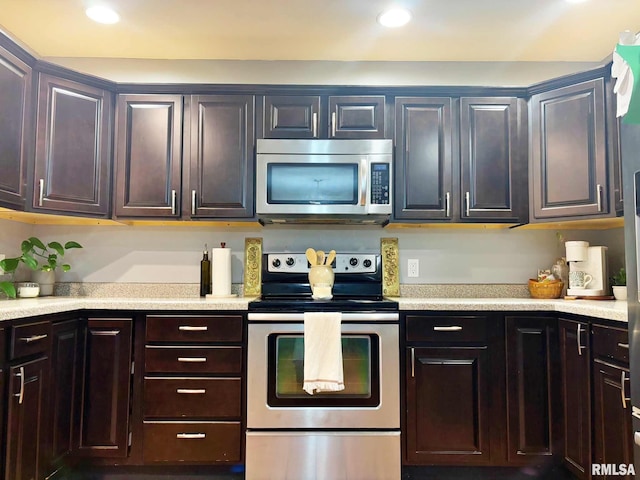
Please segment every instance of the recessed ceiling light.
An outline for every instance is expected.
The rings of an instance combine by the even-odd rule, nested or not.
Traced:
[[[394,8],[381,13],[377,19],[378,23],[386,27],[390,27],[391,28],[403,26],[409,22],[411,18],[411,14],[408,10],[399,8]]]
[[[568,3],[582,3],[588,1],[586,0],[564,0]]]
[[[113,24],[117,23],[120,19],[119,15],[115,11],[108,7],[104,6],[93,6],[86,9],[86,15],[91,19],[99,23],[108,24]]]

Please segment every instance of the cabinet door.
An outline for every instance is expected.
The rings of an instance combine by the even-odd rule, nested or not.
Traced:
[[[185,133],[185,138],[190,138],[190,153],[184,157],[190,159],[188,190],[184,194],[183,211],[184,217],[201,218],[250,218],[254,216],[254,97],[250,95],[215,95],[201,96],[193,95],[186,103],[190,113],[189,133]]]
[[[385,96],[329,96],[329,138],[344,139],[385,139],[384,122],[384,116]]]
[[[561,388],[563,411],[563,453],[564,465],[579,479],[589,479],[592,461],[591,452],[591,399],[589,326],[585,323],[566,320],[559,320],[559,327],[561,372]]]
[[[595,359],[593,363],[594,401],[594,463],[603,464],[628,464],[633,463],[633,435],[630,397],[629,372],[628,368],[624,368],[607,363],[599,359]]]
[[[108,216],[110,203],[110,157],[112,96],[109,92],[52,76],[41,74],[39,84],[33,204],[34,210],[52,211],[102,216]]]
[[[555,442],[559,434],[556,430],[559,422],[555,421],[559,415],[556,383],[558,354],[555,341],[557,333],[554,326],[555,319],[543,317],[506,317],[506,358],[507,366],[508,424],[508,462],[514,464],[532,464],[549,462],[556,446]]]
[[[452,465],[464,463],[483,464],[489,461],[489,398],[487,364],[487,347],[448,348],[409,348],[407,354],[407,399],[406,448],[407,462],[413,464],[445,464]]]
[[[530,104],[531,126],[531,194],[533,219],[581,216],[602,216],[609,213],[604,90],[604,83],[601,78],[532,96]]]
[[[80,320],[72,320],[53,324],[52,329],[52,343],[49,402],[50,410],[49,438],[47,455],[52,472],[63,465],[65,458],[73,451],[73,434],[75,417],[78,410],[80,395],[79,386],[81,362]]]
[[[49,361],[48,357],[41,357],[9,368],[9,381],[8,385],[9,393],[7,417],[7,430],[5,476],[5,480],[31,480],[41,478],[44,472],[41,447],[42,433],[45,425],[46,417],[45,405],[48,365]]]
[[[26,194],[26,176],[28,153],[33,142],[31,121],[32,83],[32,71],[30,67],[6,50],[0,47],[0,113],[0,173],[0,206],[24,209]]]
[[[132,334],[132,318],[115,318],[111,319],[89,318],[85,332],[84,345],[85,354],[82,389],[82,401],[77,435],[79,455],[97,457],[126,457],[128,448],[128,435]]]
[[[182,149],[182,95],[119,95],[117,102],[116,154],[116,174],[114,211],[117,217],[180,217]]]
[[[268,95],[264,97],[263,112],[263,138],[288,139],[301,139],[320,138],[320,96],[306,95]]]
[[[519,137],[525,133],[521,123],[526,123],[521,111],[526,112],[526,105],[521,110],[518,98],[461,98],[460,134],[461,152],[461,219],[468,219],[514,221],[526,222],[528,205],[526,193],[527,164],[526,145]]]
[[[451,220],[454,215],[453,194],[452,112],[453,100],[449,98],[423,98],[397,97],[395,104],[395,176],[394,215],[396,219],[417,220],[427,220],[432,219]]]

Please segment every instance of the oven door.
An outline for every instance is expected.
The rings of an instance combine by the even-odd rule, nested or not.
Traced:
[[[343,363],[345,390],[338,392],[310,395],[302,390],[303,379],[304,323],[250,323],[248,327],[247,409],[247,429],[258,429],[318,428],[327,429],[399,429],[399,341],[398,324],[348,323],[342,322]]]

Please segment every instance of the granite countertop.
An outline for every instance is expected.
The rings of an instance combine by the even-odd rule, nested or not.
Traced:
[[[0,321],[49,314],[60,313],[83,309],[110,310],[172,310],[195,311],[217,310],[242,311],[248,309],[248,303],[256,297],[240,297],[209,299],[197,297],[171,298],[127,297],[41,297],[32,299],[0,300]],[[623,301],[565,300],[541,300],[525,298],[433,298],[400,297],[392,299],[399,302],[399,310],[450,311],[546,311],[575,314],[623,322],[627,322],[627,303]]]

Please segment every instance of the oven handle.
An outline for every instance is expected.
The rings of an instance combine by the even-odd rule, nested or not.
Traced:
[[[399,313],[395,312],[379,313],[348,313],[342,312],[342,322],[381,322],[388,321],[395,322],[399,321]],[[248,313],[248,321],[265,322],[300,322],[304,321],[304,313]]]

